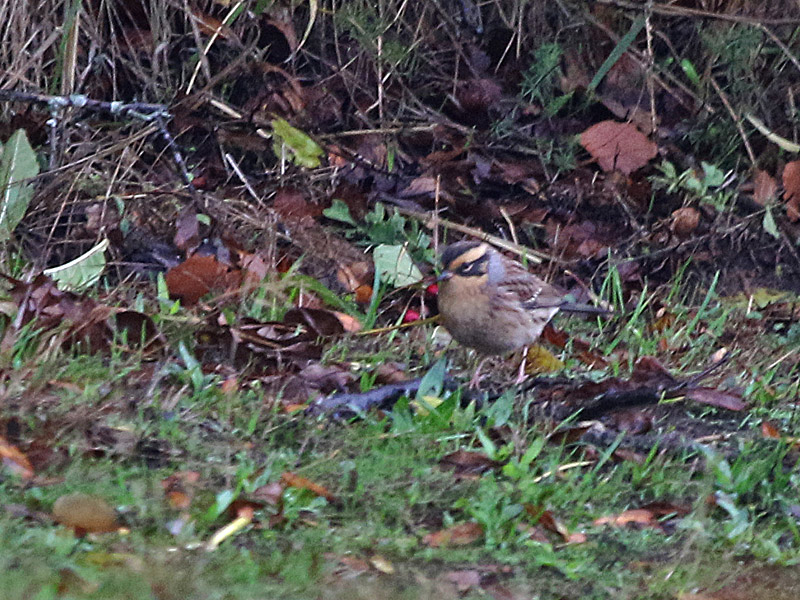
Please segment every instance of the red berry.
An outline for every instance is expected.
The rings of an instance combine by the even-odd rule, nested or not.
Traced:
[[[404,315],[403,320],[404,323],[407,323],[419,320],[420,318],[420,313],[413,309],[408,309]]]

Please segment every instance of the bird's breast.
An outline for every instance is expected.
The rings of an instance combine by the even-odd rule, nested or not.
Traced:
[[[452,280],[440,283],[438,302],[442,323],[455,340],[462,344],[476,349],[487,354],[504,354],[525,346],[536,340],[541,332],[542,327],[535,326],[531,319],[531,315],[516,306],[498,306],[480,285],[452,285]]]

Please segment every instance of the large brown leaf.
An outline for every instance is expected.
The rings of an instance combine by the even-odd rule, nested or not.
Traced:
[[[592,156],[598,163],[604,171],[610,171],[617,170],[627,175],[646,165],[650,160],[656,156],[658,149],[657,145],[651,141],[632,124],[612,121],[603,121],[594,125],[582,133],[580,143]]]

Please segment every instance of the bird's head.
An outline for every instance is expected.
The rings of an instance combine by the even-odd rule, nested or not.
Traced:
[[[444,269],[438,279],[440,281],[446,281],[456,278],[463,278],[476,283],[486,281],[492,250],[487,243],[473,241],[456,242],[446,247],[442,253],[441,260]]]

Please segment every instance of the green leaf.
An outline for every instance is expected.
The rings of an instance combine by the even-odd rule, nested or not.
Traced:
[[[228,508],[235,498],[234,490],[226,489],[217,493],[214,503],[209,508],[206,514],[206,517],[209,522],[213,522],[217,518]]]
[[[290,158],[295,164],[309,168],[319,167],[321,163],[321,157],[324,153],[321,147],[304,132],[292,126],[285,119],[273,119],[272,125],[275,138],[273,148],[277,156],[281,156],[282,150],[281,145],[285,146],[290,152]]]
[[[508,423],[514,410],[515,390],[509,389],[498,398],[487,406],[484,412],[488,423],[493,427],[502,427]]]
[[[105,269],[106,261],[104,253],[109,245],[109,240],[105,239],[94,247],[79,257],[63,265],[44,270],[44,273],[56,281],[60,290],[71,291],[80,291],[87,288],[97,282]]]
[[[33,193],[33,188],[28,180],[38,176],[39,168],[35,153],[29,143],[25,131],[20,128],[12,135],[4,146],[0,163],[0,226],[0,241],[9,240],[14,229],[24,216]]]
[[[481,427],[476,427],[476,434],[482,446],[484,451],[488,457],[492,460],[496,460],[498,453],[498,447],[484,431]]]
[[[725,172],[720,169],[716,166],[701,160],[701,165],[704,172],[704,184],[708,187],[720,187],[725,181]]]
[[[330,207],[323,210],[323,215],[328,218],[334,220],[346,223],[356,227],[356,223],[352,216],[346,203],[342,199],[334,198]]]
[[[534,439],[520,460],[521,465],[526,468],[537,458],[543,449],[546,439],[543,435]]]
[[[687,77],[697,88],[701,88],[701,81],[699,76],[692,62],[687,59],[680,60],[680,65],[682,69]]]
[[[771,235],[776,239],[780,239],[780,234],[778,230],[777,226],[772,213],[771,208],[768,204],[765,208],[764,216],[762,221],[762,225],[765,231]]]
[[[440,359],[429,369],[420,382],[416,397],[418,401],[428,396],[438,396],[442,393],[446,371],[446,359]]]
[[[380,275],[380,279],[389,282],[397,287],[401,287],[414,284],[422,280],[422,274],[413,261],[404,245],[379,245],[374,249],[373,254],[376,271]]]

